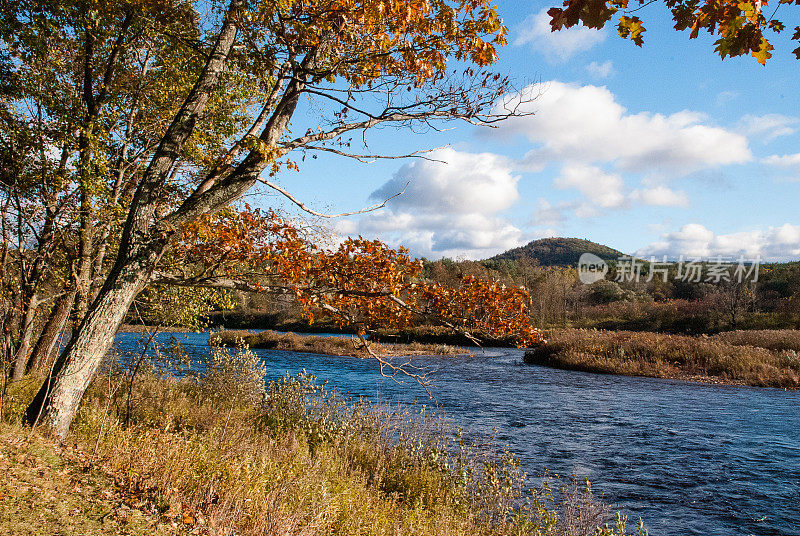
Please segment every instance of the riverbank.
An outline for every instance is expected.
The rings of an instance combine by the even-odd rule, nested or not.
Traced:
[[[527,351],[524,358],[525,363],[564,369],[597,373],[677,379],[710,383],[800,389],[800,330],[771,330],[728,332],[712,336],[695,336],[668,335],[645,332],[605,331],[578,329],[558,329],[546,332],[548,343]]]
[[[179,514],[165,515],[153,510],[146,501],[118,485],[114,475],[90,463],[90,456],[82,449],[63,445],[15,426],[0,423],[0,471],[5,476],[0,482],[0,532],[7,536],[51,535],[57,534],[155,536],[187,534],[192,527],[193,519]]]
[[[254,333],[242,330],[218,331],[209,336],[209,345],[235,347],[244,345],[249,348],[268,349],[352,357],[371,357],[358,338],[351,336],[333,337],[329,336],[301,335],[294,333],[285,333],[269,330]],[[376,354],[388,357],[404,356],[465,355],[471,353],[464,348],[443,344],[432,344],[416,342],[401,344],[370,342],[370,350]]]
[[[494,449],[456,441],[443,422],[425,415],[360,403],[345,403],[316,384],[313,377],[303,374],[271,383],[265,390],[253,360],[218,348],[195,378],[178,380],[139,374],[134,383],[124,374],[98,377],[90,387],[66,441],[60,445],[18,425],[19,412],[42,378],[28,378],[15,384],[5,400],[0,435],[0,469],[14,477],[0,483],[0,532],[7,534],[204,534],[255,534],[455,536],[530,534],[557,536],[577,534],[619,535],[626,532],[620,525],[594,532],[611,519],[609,509],[593,499],[590,490],[568,486],[556,499],[547,488],[523,495],[525,477],[516,461]]]
[[[122,324],[117,331],[120,333],[151,333],[156,331],[164,333],[183,333],[193,331],[193,328],[182,326],[151,326],[139,324]]]

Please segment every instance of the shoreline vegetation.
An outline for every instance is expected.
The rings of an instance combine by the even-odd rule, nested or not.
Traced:
[[[661,378],[713,384],[800,389],[800,330],[743,330],[696,336],[633,331],[613,331],[579,328],[552,328],[544,331],[546,343],[526,350],[523,361],[527,364],[594,373]],[[217,346],[260,348],[362,358],[370,356],[354,337],[334,337],[268,330],[257,332],[242,330],[222,330],[209,336],[209,345]],[[457,356],[472,355],[471,342],[462,335],[449,333],[445,329],[432,326],[422,326],[397,333],[379,331],[372,334],[370,348],[377,354],[387,357],[412,356]],[[490,339],[485,346],[513,347],[513,337],[502,339]],[[142,326],[131,326],[130,331],[140,331]]]
[[[267,349],[364,358],[371,356],[357,338],[348,336],[337,337],[310,335],[301,335],[291,332],[285,333],[269,330],[258,332],[250,332],[242,330],[226,330],[209,334],[209,346],[247,347],[253,349]],[[441,343],[437,344],[414,342],[396,344],[398,343],[370,342],[370,349],[376,354],[387,357],[410,356],[443,356],[470,355],[469,350],[463,348]]]
[[[532,533],[547,536],[617,536],[630,533],[647,534],[643,528],[625,527],[625,518],[594,498],[589,485],[550,478],[547,485],[531,487],[517,460],[498,445],[471,444],[444,419],[412,408],[406,411],[338,398],[308,375],[287,376],[265,386],[260,360],[246,349],[213,348],[191,375],[180,379],[158,376],[157,367],[140,367],[122,359],[112,364],[91,383],[65,443],[50,440],[19,424],[26,403],[41,376],[14,383],[4,402],[0,430],[0,469],[13,477],[0,482],[0,522],[5,534],[128,534],[134,536],[173,534],[225,535],[294,534],[340,536],[507,536]]]
[[[725,332],[710,336],[671,335],[648,332],[608,331],[581,329],[554,329],[546,332],[547,343],[526,351],[524,359],[525,363],[563,369],[596,373],[651,377],[708,383],[796,389],[800,388],[800,330],[765,330]]]

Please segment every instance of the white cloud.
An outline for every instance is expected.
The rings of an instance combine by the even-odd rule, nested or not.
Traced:
[[[590,75],[596,78],[600,79],[604,79],[609,77],[615,73],[613,66],[612,60],[608,60],[602,63],[594,61],[587,65],[586,69]]]
[[[604,208],[619,208],[627,201],[623,191],[625,185],[621,176],[617,174],[609,174],[596,167],[581,165],[570,164],[564,166],[560,175],[554,181],[553,185],[557,188],[562,189],[573,188],[578,190],[594,204]]]
[[[721,257],[730,259],[742,256],[746,259],[759,258],[772,261],[800,260],[800,225],[785,224],[778,227],[770,227],[765,230],[757,230],[718,235],[704,226],[696,223],[683,225],[677,232],[664,234],[660,240],[638,251],[637,255],[645,257],[652,255],[658,257],[665,255],[671,258],[677,258],[683,255],[686,259],[697,257],[707,259]]]
[[[514,31],[516,35],[513,44],[519,46],[528,44],[547,59],[551,61],[565,61],[580,52],[588,50],[606,39],[605,31],[592,29],[581,26],[566,28],[556,32],[551,32],[550,17],[547,13],[547,7],[536,13],[528,16]]]
[[[751,138],[759,137],[764,142],[769,142],[779,137],[794,134],[797,130],[797,126],[800,121],[797,117],[786,116],[779,114],[767,114],[762,116],[744,115],[739,123],[739,129]]]
[[[538,203],[538,207],[533,216],[532,223],[536,226],[541,226],[560,227],[566,219],[564,212],[563,207],[559,206],[554,206],[547,200],[543,198],[539,198]]]
[[[630,196],[631,200],[640,202],[643,204],[653,206],[668,206],[687,207],[689,204],[689,199],[685,192],[680,191],[676,191],[664,186],[656,186],[656,187],[633,191]]]
[[[564,219],[563,212],[573,210],[578,218],[594,217],[601,214],[601,209],[616,210],[628,208],[635,203],[652,206],[677,206],[684,207],[689,205],[689,199],[685,192],[673,190],[663,185],[639,189],[629,190],[620,174],[606,172],[598,167],[580,164],[565,164],[560,174],[553,182],[553,186],[559,189],[576,189],[584,196],[583,202],[564,202],[557,206],[543,206],[540,199],[540,211],[544,210],[551,221],[555,221],[554,211],[562,212],[560,219]]]
[[[517,188],[518,176],[512,174],[510,163],[502,157],[488,153],[466,153],[448,148],[435,151],[427,156],[443,162],[418,160],[404,165],[383,185],[370,195],[374,199],[385,199],[405,189],[405,194],[389,201],[386,209],[366,215],[357,221],[356,228],[344,229],[348,234],[377,235],[392,245],[405,245],[416,255],[432,258],[448,257],[483,258],[523,244],[523,231],[498,215],[517,201],[519,194]]]
[[[800,172],[800,152],[795,154],[783,155],[782,156],[774,155],[769,156],[763,159],[762,162],[769,165],[790,169],[794,171]]]
[[[510,165],[503,157],[489,153],[476,154],[456,151],[449,147],[427,154],[430,159],[442,161],[418,160],[402,166],[394,176],[369,197],[376,199],[385,199],[405,189],[405,194],[391,201],[391,207],[421,211],[462,213],[469,208],[480,207],[481,212],[496,213],[510,207],[519,197],[516,185],[520,177],[512,175]]]
[[[746,137],[741,134],[704,123],[705,117],[701,114],[686,110],[669,115],[647,112],[629,113],[607,88],[591,85],[583,86],[552,81],[541,85],[531,86],[522,91],[523,95],[542,93],[537,99],[522,105],[524,109],[535,114],[511,119],[500,125],[500,132],[506,136],[523,135],[539,146],[527,154],[522,164],[525,169],[537,172],[553,161],[588,164],[606,163],[622,171],[633,172],[668,178],[686,175],[699,170],[750,161],[752,157]]]

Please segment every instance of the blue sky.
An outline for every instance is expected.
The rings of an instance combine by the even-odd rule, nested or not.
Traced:
[[[371,150],[393,154],[435,147],[434,156],[449,163],[391,160],[365,164],[330,155],[300,163],[300,172],[283,172],[280,183],[317,210],[341,212],[363,208],[408,186],[405,193],[377,212],[332,222],[335,235],[361,235],[408,247],[418,257],[484,258],[540,237],[557,236],[587,238],[632,254],[715,258],[719,256],[790,260],[800,260],[800,75],[800,63],[793,57],[787,35],[775,40],[775,55],[764,68],[749,57],[721,60],[713,51],[712,38],[688,39],[688,34],[672,31],[665,7],[654,3],[639,13],[648,28],[642,49],[617,37],[612,26],[604,30],[574,29],[550,35],[544,11],[556,3],[499,2],[499,10],[510,31],[508,47],[501,48],[497,71],[512,78],[518,88],[537,83],[541,96],[530,105],[534,115],[508,121],[495,130],[453,123],[444,132],[383,129],[366,135]],[[783,6],[785,23],[790,29],[799,23],[786,17],[792,6]],[[311,119],[318,111],[314,102],[304,110]]]

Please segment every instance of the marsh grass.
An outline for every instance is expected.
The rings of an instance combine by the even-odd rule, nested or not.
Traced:
[[[525,359],[527,363],[592,372],[684,379],[786,388],[800,388],[800,365],[795,348],[800,348],[800,338],[797,331],[784,332],[780,331],[735,332],[713,336],[692,336],[668,335],[648,332],[604,331],[580,329],[554,329],[547,334],[548,343],[526,352]]]
[[[164,518],[186,526],[189,533],[228,535],[284,534],[289,535],[613,535],[626,533],[621,517],[606,528],[610,510],[592,497],[591,490],[571,485],[526,489],[526,477],[515,458],[494,444],[475,446],[442,418],[421,410],[405,410],[346,400],[318,384],[313,376],[303,373],[263,385],[246,385],[257,376],[252,359],[238,351],[218,348],[202,372],[179,379],[144,371],[135,383],[112,367],[91,384],[67,439],[91,454],[91,463],[114,477],[115,487]],[[12,387],[8,408],[19,408],[32,391],[22,382]],[[4,415],[16,423],[21,410],[10,410]],[[135,391],[131,397],[126,394],[127,385]]]
[[[250,348],[271,349],[331,355],[359,357],[369,357],[369,354],[358,339],[353,336],[334,337],[311,335],[301,335],[289,332],[285,333],[268,330],[257,332],[238,330],[215,332],[209,336],[209,345],[214,346],[238,347],[243,345]],[[400,344],[371,342],[370,347],[373,352],[385,356],[448,355],[462,355],[468,353],[464,348],[441,343],[431,343],[413,342]]]
[[[785,330],[741,330],[725,332],[714,335],[713,338],[732,345],[739,346],[749,346],[757,348],[764,348],[775,352],[786,351],[800,352],[800,330],[795,330],[787,329]]]

